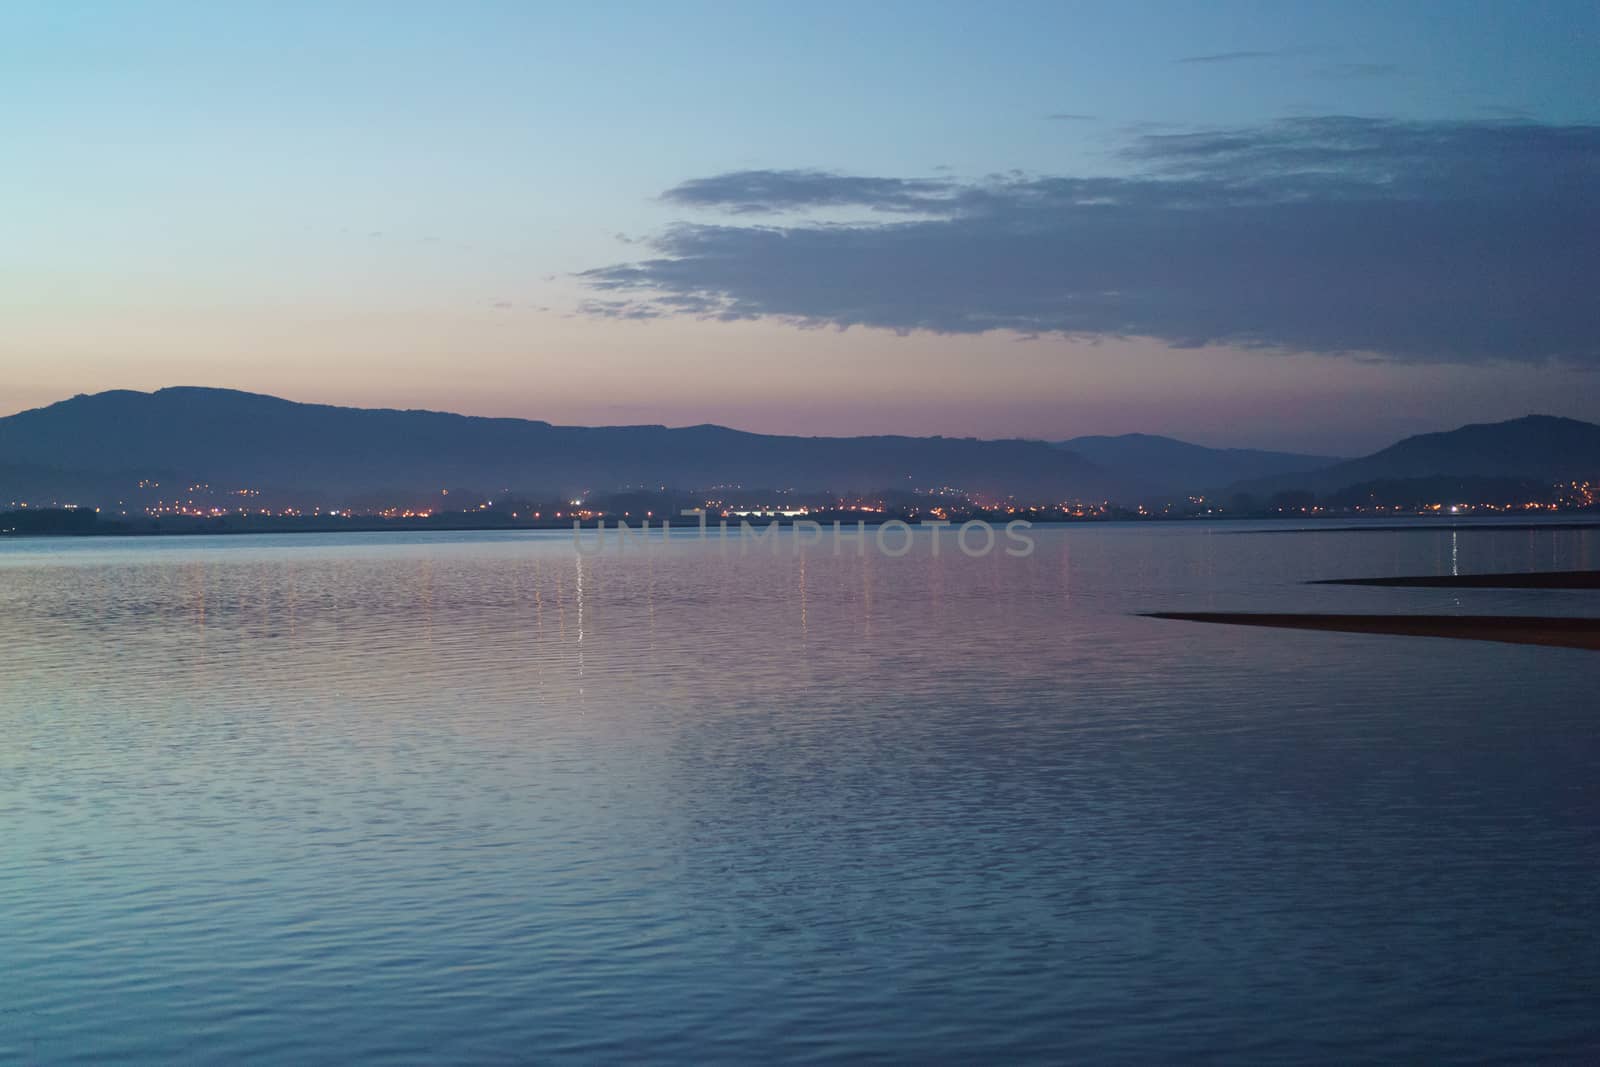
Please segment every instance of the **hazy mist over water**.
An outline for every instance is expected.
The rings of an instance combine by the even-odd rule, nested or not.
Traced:
[[[1317,578],[1600,567],[1600,531],[1547,529],[1283,534],[1233,524],[1037,528],[1031,557],[930,555],[925,533],[908,556],[751,552],[692,542],[579,557],[568,534],[254,536],[0,541],[0,734],[0,1060],[88,1063],[250,1059],[297,1063],[816,1059],[1177,1061],[1585,1059],[1600,1050],[1593,1008],[1599,965],[1600,757],[1593,653],[1470,642],[1213,627],[1135,617],[1140,610],[1214,610],[1594,614],[1592,593],[1302,586]]]

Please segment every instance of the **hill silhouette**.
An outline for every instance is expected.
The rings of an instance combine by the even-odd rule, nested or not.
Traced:
[[[1121,501],[1217,490],[1266,498],[1276,493],[1308,491],[1326,497],[1353,486],[1437,479],[1512,479],[1543,484],[1600,475],[1600,425],[1540,415],[1410,437],[1364,458],[1338,461],[1320,456],[1241,449],[1212,449],[1157,435],[1076,438],[1064,442],[899,436],[809,437],[761,434],[712,425],[577,427],[525,419],[477,417],[423,410],[364,409],[305,403],[227,389],[176,386],[149,393],[121,390],[81,396],[0,419],[0,494],[104,496],[143,477],[209,482],[217,488],[267,487],[340,496],[377,490],[467,487],[569,493],[728,486],[768,489],[859,491],[953,487],[975,493],[1046,500]]]
[[[1337,457],[1243,449],[1220,449],[1193,444],[1166,436],[1134,433],[1115,436],[1083,436],[1060,442],[1059,447],[1086,458],[1113,476],[1124,491],[1139,491],[1167,496],[1201,492],[1241,481],[1313,471],[1342,461]]]
[[[1454,430],[1413,436],[1363,458],[1336,463],[1319,470],[1243,482],[1232,487],[1232,491],[1256,494],[1303,490],[1325,495],[1362,484],[1446,478],[1527,480],[1546,484],[1600,476],[1600,425],[1573,419],[1541,415],[1531,415],[1498,423],[1470,424]]]
[[[721,485],[834,490],[954,486],[970,491],[1052,498],[1103,499],[1115,482],[1090,461],[1042,442],[906,436],[810,437],[767,435],[708,425],[677,428],[658,426],[571,427],[533,420],[479,417],[420,410],[363,409],[293,402],[275,397],[224,389],[175,386],[150,393],[120,390],[81,396],[0,419],[0,464],[74,471],[75,479],[121,471],[160,474],[231,486],[268,486],[340,493],[383,487],[469,486],[574,492],[644,486],[699,488]]]

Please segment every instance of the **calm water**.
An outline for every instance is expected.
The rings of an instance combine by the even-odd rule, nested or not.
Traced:
[[[0,1061],[63,1063],[151,1062],[878,1061],[1588,1061],[1600,1056],[1600,806],[1599,657],[1582,651],[1194,625],[1132,617],[1156,609],[1596,613],[1593,594],[1304,587],[1309,578],[1600,566],[1600,531],[1252,533],[1229,527],[1164,525],[1040,530],[1031,558],[941,556],[767,555],[693,544],[580,558],[563,534],[287,536],[0,542]]]

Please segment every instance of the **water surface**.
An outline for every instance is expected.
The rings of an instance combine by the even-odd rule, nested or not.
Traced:
[[[581,557],[564,534],[317,535],[0,541],[0,962],[0,1060],[76,1063],[242,1060],[295,1063],[681,1060],[1503,1061],[1582,1060],[1600,1054],[1593,1008],[1600,975],[1600,760],[1593,653],[1468,642],[1201,626],[1136,617],[1157,610],[1595,614],[1593,593],[1302,586],[1308,579],[1600,567],[1600,532],[1576,530],[1253,533],[1240,526],[1167,524],[1039,529],[1033,556],[972,559],[924,540],[905,558],[689,543]]]

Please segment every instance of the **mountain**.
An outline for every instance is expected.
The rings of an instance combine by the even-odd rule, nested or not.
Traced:
[[[430,411],[344,408],[221,389],[179,387],[149,393],[121,390],[81,396],[0,419],[0,465],[53,467],[88,473],[134,472],[146,476],[203,481],[225,488],[267,487],[337,494],[391,487],[458,487],[573,492],[635,486],[701,488],[730,484],[764,488],[859,490],[952,486],[975,492],[1104,500],[1114,481],[1087,460],[1042,442],[889,436],[839,438],[775,436],[706,425],[682,428],[656,426],[570,427],[519,419],[474,417]]]
[[[1441,478],[1485,478],[1526,480],[1546,484],[1574,479],[1593,479],[1600,474],[1600,425],[1567,418],[1531,415],[1503,422],[1468,425],[1449,431],[1412,436],[1366,457],[1341,462],[1307,474],[1276,477],[1240,483],[1232,490],[1257,494],[1297,490],[1328,494],[1359,484]]]
[[[1214,449],[1163,436],[1143,434],[1127,434],[1118,436],[1085,436],[1058,443],[1058,447],[1083,457],[1115,476],[1119,483],[1159,495],[1198,493],[1244,481],[1315,470],[1341,462],[1337,457],[1240,449]]]
[[[8,463],[0,453],[0,510],[12,507],[19,501],[34,501],[38,503],[103,500],[116,498],[126,486],[137,483],[139,475],[131,471],[119,470],[92,471],[68,470],[44,465]]]

